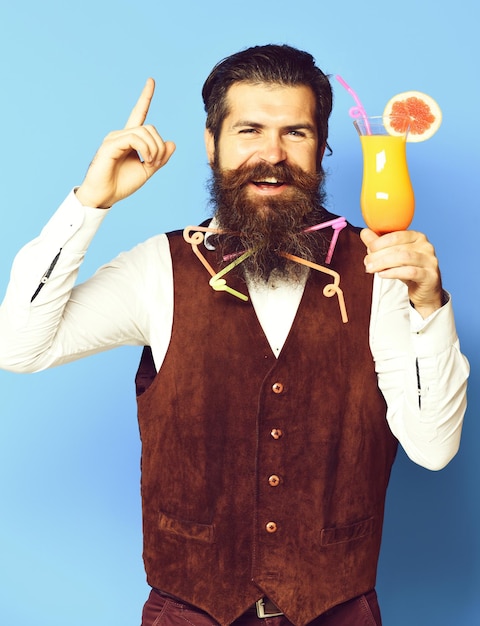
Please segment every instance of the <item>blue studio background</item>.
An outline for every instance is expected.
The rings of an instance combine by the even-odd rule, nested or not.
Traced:
[[[165,138],[177,142],[177,151],[169,164],[137,194],[114,209],[91,246],[81,273],[82,280],[119,252],[158,232],[197,222],[207,216],[207,165],[203,144],[204,116],[200,94],[203,81],[216,61],[240,49],[258,43],[288,43],[309,50],[326,73],[341,74],[359,94],[369,114],[380,114],[391,95],[414,88],[432,95],[442,107],[444,120],[440,131],[428,141],[408,146],[409,166],[416,193],[417,210],[413,228],[427,232],[441,260],[445,285],[453,295],[459,336],[472,367],[469,402],[461,451],[446,469],[434,474],[411,463],[401,451],[394,469],[389,493],[378,584],[385,626],[473,626],[480,623],[480,467],[479,324],[478,320],[479,140],[478,19],[475,0],[439,5],[438,0],[404,0],[400,6],[366,2],[309,0],[245,0],[241,3],[151,0],[85,0],[79,4],[52,0],[4,2],[0,9],[1,126],[0,291],[3,295],[14,254],[24,243],[35,236],[71,187],[79,183],[104,134],[123,125],[148,75],[156,78],[157,90],[149,118]],[[33,376],[0,371],[0,624],[19,626],[132,626],[138,623],[147,591],[143,573],[139,489],[139,443],[135,412],[133,378],[141,350],[124,348]],[[334,80],[335,104],[329,139],[334,154],[324,161],[328,173],[329,209],[361,225],[358,203],[362,166],[359,142],[348,114],[352,98]]]

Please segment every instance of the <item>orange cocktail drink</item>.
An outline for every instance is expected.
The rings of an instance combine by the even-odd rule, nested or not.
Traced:
[[[406,155],[406,133],[399,136],[390,135],[384,126],[382,118],[371,118],[363,120],[356,120],[355,125],[360,136],[363,158],[363,176],[360,203],[363,217],[367,226],[379,234],[400,230],[405,230],[411,223],[414,213],[414,194],[408,170]]]

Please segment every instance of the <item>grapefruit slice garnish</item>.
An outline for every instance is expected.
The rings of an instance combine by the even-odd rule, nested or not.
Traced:
[[[433,136],[440,126],[442,119],[442,115],[440,107],[434,99],[426,94],[416,91],[409,91],[398,94],[390,99],[385,108],[383,114],[383,118],[385,126],[390,134],[395,135],[401,135],[408,126],[407,142],[420,142],[428,139]]]

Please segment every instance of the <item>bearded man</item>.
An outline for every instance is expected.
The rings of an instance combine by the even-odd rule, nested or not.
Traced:
[[[224,59],[213,70],[202,89],[207,115],[205,138],[212,175],[213,220],[199,227],[200,240],[178,232],[157,236],[118,257],[81,285],[73,286],[79,264],[107,209],[139,188],[170,159],[176,147],[145,122],[155,87],[149,79],[124,129],[110,134],[100,147],[81,186],[70,194],[37,240],[20,251],[0,314],[0,366],[16,371],[36,371],[124,344],[145,345],[136,380],[142,449],[142,495],[145,565],[151,592],[143,611],[143,626],[179,623],[261,626],[266,617],[270,626],[381,625],[375,585],[386,489],[399,440],[413,461],[433,470],[445,466],[458,450],[469,366],[459,349],[449,295],[443,290],[434,249],[423,234],[410,230],[382,236],[342,223],[323,208],[323,159],[333,98],[329,81],[308,53],[286,46],[267,45],[250,48]],[[349,321],[339,311],[340,283]],[[334,275],[338,298],[327,296]]]

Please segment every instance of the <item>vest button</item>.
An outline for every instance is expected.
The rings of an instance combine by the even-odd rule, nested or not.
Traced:
[[[267,532],[270,533],[275,533],[277,530],[277,525],[275,522],[271,521],[267,523],[265,527]]]
[[[281,429],[275,428],[271,430],[271,433],[270,433],[273,438],[277,440],[281,438],[283,435],[283,433]]]
[[[282,383],[278,382],[277,382],[273,384],[272,387],[273,392],[277,394],[281,394],[282,393],[284,389],[284,385]]]
[[[271,475],[268,480],[270,486],[275,487],[279,485],[280,483],[280,477],[277,475]]]

